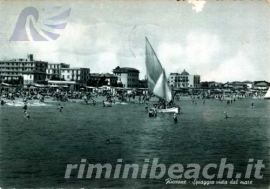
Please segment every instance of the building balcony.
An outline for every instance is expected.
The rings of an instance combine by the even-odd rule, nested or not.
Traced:
[[[4,70],[0,69],[0,72],[22,72],[22,70]]]
[[[0,65],[0,68],[33,68],[36,66],[22,65]]]

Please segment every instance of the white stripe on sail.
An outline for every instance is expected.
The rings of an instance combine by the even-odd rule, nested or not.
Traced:
[[[168,85],[165,74],[166,73],[162,72],[154,88],[153,93],[157,96],[167,101],[168,102],[172,100],[171,92]]]
[[[263,97],[266,98],[270,98],[270,86],[265,96]]]

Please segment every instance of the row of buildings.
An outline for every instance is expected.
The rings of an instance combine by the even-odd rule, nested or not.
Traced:
[[[44,83],[46,82],[50,85],[57,85],[68,86],[73,85],[84,86],[88,85],[93,86],[105,85],[104,84],[111,86],[120,86],[126,88],[147,88],[147,78],[139,81],[139,75],[140,73],[138,69],[127,67],[119,67],[119,66],[112,70],[112,74],[110,73],[90,73],[90,68],[76,68],[72,67],[68,64],[62,63],[52,63],[44,61],[35,60],[33,54],[29,54],[26,59],[20,59],[4,60],[0,61],[0,78],[1,82],[19,81],[25,85],[29,85],[39,83]],[[184,70],[182,74],[175,73],[171,73],[169,77],[169,83],[171,87],[199,87],[200,81],[200,76],[196,75],[190,75]]]
[[[33,82],[49,80],[53,78],[65,79],[70,81],[72,80],[87,81],[90,70],[89,68],[70,68],[70,64],[58,63],[49,63],[45,61],[40,61],[34,60],[33,54],[27,55],[27,59],[20,59],[4,60],[0,61],[0,78],[2,81],[15,80],[19,80],[22,76],[26,84]]]
[[[44,61],[39,61],[35,60],[33,55],[29,54],[26,59],[16,59],[0,61],[0,79],[2,82],[6,82],[14,80],[21,80],[24,85],[39,83],[46,81],[52,85],[60,85],[65,86],[76,85],[81,86],[85,85],[96,86],[104,85],[115,86],[120,86],[126,88],[147,88],[147,82],[146,78],[143,80],[139,80],[140,71],[134,68],[124,67],[117,67],[112,70],[113,74],[109,73],[102,74],[100,73],[90,73],[90,68],[76,68],[72,67],[68,64],[62,63],[51,63]],[[170,74],[169,78],[170,86],[173,87],[199,87],[200,77],[196,76],[190,75],[184,70],[182,74],[174,73]]]
[[[59,63],[51,63],[44,61],[35,60],[33,54],[29,54],[26,59],[18,59],[4,60],[0,61],[0,78],[1,82],[13,83],[26,85],[39,83],[58,80],[59,81],[64,81],[76,84],[77,83],[84,83],[88,81],[90,72],[90,68],[71,68],[69,64]]]
[[[181,73],[171,73],[169,76],[168,81],[171,88],[176,89],[186,88],[207,89],[223,89],[244,90],[248,90],[252,89],[257,90],[265,90],[269,88],[270,84],[269,82],[265,81],[242,81],[244,82],[239,81],[220,83],[222,82],[209,81],[201,82],[200,79],[200,75],[191,75],[185,70]]]
[[[212,81],[207,81],[209,82],[201,82],[200,84],[200,88],[209,89],[227,89],[244,90],[250,89],[259,90],[264,90],[269,88],[270,84],[269,82],[265,81],[240,81],[228,82],[224,83]]]
[[[42,83],[46,83],[49,85],[67,87],[73,86],[70,89],[76,89],[85,86],[90,86],[97,87],[105,85],[112,86],[117,86],[125,88],[147,88],[147,78],[139,81],[139,75],[140,73],[138,69],[127,67],[119,67],[119,66],[112,70],[112,73],[90,73],[90,68],[76,68],[64,63],[51,63],[44,61],[35,60],[33,54],[29,54],[26,59],[20,59],[4,60],[0,61],[0,82],[18,81],[22,84],[27,85]],[[221,83],[212,81],[210,82],[200,82],[200,75],[191,75],[185,70],[181,73],[170,73],[168,79],[168,84],[172,89],[191,88],[222,88],[245,89],[265,89],[269,87],[269,83],[266,81],[257,81],[253,82],[249,81],[241,82],[233,82]]]
[[[94,86],[106,83],[108,85],[116,86],[118,85],[126,88],[145,87],[146,81],[142,80],[139,80],[139,70],[134,68],[122,67],[123,68],[117,67],[113,70],[113,74],[109,73],[102,74],[100,73],[90,73],[90,68],[78,68],[72,67],[68,64],[62,63],[50,63],[45,61],[41,61],[35,60],[33,54],[29,54],[26,59],[18,59],[4,60],[0,61],[0,79],[1,83],[5,82],[10,83],[14,82],[26,85],[41,83],[47,83],[50,85],[61,85],[65,87],[67,86],[80,87],[85,86],[88,84]]]

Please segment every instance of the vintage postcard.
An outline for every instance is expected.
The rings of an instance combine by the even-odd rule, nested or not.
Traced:
[[[40,1],[0,0],[0,184],[0,188],[177,188],[248,188],[265,189],[269,188],[270,171],[269,166],[270,132],[270,0],[148,0],[144,1],[132,0],[127,1],[109,0],[44,0]]]

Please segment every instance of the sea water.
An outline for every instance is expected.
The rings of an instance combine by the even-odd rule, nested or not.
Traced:
[[[255,180],[251,188],[261,188],[268,185],[269,175],[270,101],[249,99],[243,99],[229,104],[215,100],[206,100],[205,106],[200,99],[195,107],[190,99],[176,102],[181,106],[181,113],[178,117],[178,122],[174,123],[172,114],[166,113],[160,114],[155,118],[149,118],[144,105],[134,103],[125,105],[117,104],[112,107],[103,107],[101,103],[87,105],[80,103],[61,103],[63,111],[59,112],[56,103],[49,106],[34,106],[27,108],[31,119],[25,120],[22,107],[4,106],[0,108],[0,166],[1,170],[0,179],[1,187],[27,188],[31,187],[98,188],[140,188],[144,187],[153,188],[163,188],[167,186],[165,182],[166,176],[161,179],[131,179],[86,179],[85,177],[78,179],[76,173],[69,179],[64,179],[67,164],[79,164],[82,158],[93,164],[99,163],[103,164],[107,163],[116,164],[117,159],[122,158],[124,163],[143,165],[145,159],[159,158],[159,162],[169,166],[175,163],[180,163],[184,165],[191,163],[196,163],[202,166],[211,163],[219,163],[222,158],[227,158],[227,162],[232,163],[237,171],[245,172],[248,159],[263,160],[266,166],[263,172],[264,178],[260,180]],[[184,188],[195,187],[192,183],[188,185],[171,185],[167,187]],[[234,187],[232,186],[219,185],[212,188]],[[255,107],[251,108],[251,101],[255,102]],[[229,118],[224,118],[224,110]],[[108,138],[111,144],[105,143]]]

